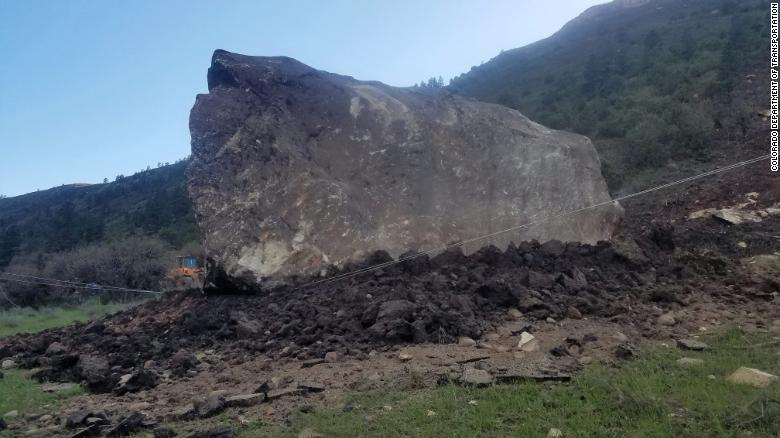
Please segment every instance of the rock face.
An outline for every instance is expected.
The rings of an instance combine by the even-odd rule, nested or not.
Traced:
[[[250,57],[217,50],[208,73],[208,94],[198,95],[190,119],[193,159],[188,170],[189,188],[199,225],[205,238],[210,287],[249,288],[293,274],[316,274],[328,265],[362,260],[369,252],[382,249],[395,257],[409,250],[426,250],[526,223],[542,215],[552,214],[610,200],[595,150],[587,137],[545,128],[514,110],[461,97],[442,89],[397,88],[316,70],[286,57]],[[534,239],[592,242],[609,239],[622,211],[616,204],[578,214],[573,222],[544,221],[531,227],[464,246],[467,253],[487,244],[506,246],[508,242]]]

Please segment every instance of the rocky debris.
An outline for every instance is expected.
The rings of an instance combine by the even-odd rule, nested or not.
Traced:
[[[87,425],[89,419],[93,419],[92,424],[98,423],[94,419],[102,420],[102,422],[107,422],[107,417],[104,411],[89,407],[83,407],[73,412],[66,417],[65,422],[65,426],[68,428],[78,428],[76,427]]]
[[[209,291],[257,290],[258,285],[293,274],[317,274],[329,264],[363,260],[370,251],[382,248],[395,258],[408,251],[436,247],[518,224],[541,212],[574,209],[610,199],[594,146],[584,136],[548,129],[505,107],[478,102],[446,91],[397,88],[320,71],[285,57],[248,57],[219,50],[214,53],[208,75],[209,94],[198,95],[190,117],[193,159],[188,169],[190,195],[208,250]],[[610,238],[622,210],[616,205],[580,213],[577,228],[553,220],[526,230],[534,239],[593,242]],[[424,269],[425,261],[412,260],[408,269]],[[498,247],[508,246],[508,236],[495,237]],[[490,212],[489,220],[470,211]],[[479,248],[466,245],[469,253]]]
[[[463,371],[459,379],[459,382],[466,385],[479,386],[486,386],[491,384],[494,380],[493,376],[489,372],[485,370],[479,369],[472,367],[466,367]]]
[[[658,317],[657,321],[659,325],[664,326],[671,326],[676,325],[677,321],[673,312],[667,312]]]
[[[684,350],[699,351],[703,351],[709,349],[709,345],[701,341],[693,339],[679,339],[675,341],[679,348]]]
[[[738,384],[748,385],[760,388],[765,388],[777,381],[778,377],[769,373],[757,369],[745,367],[740,367],[727,377],[727,381]]]
[[[183,350],[179,350],[170,358],[170,370],[172,375],[180,377],[186,375],[188,371],[195,368],[201,361],[191,352]]]
[[[50,356],[54,356],[64,354],[68,352],[68,348],[61,343],[56,341],[49,344],[46,350],[46,354]]]
[[[19,414],[18,410],[12,410],[7,412],[1,417],[10,419],[12,418],[15,418],[19,416]]]
[[[219,425],[203,430],[194,432],[187,437],[189,438],[232,438],[234,435],[233,431],[228,427],[223,425]]]
[[[413,359],[413,356],[407,353],[399,353],[398,358],[403,362],[407,362]]]
[[[525,331],[521,333],[521,336],[517,346],[521,351],[530,352],[538,351],[540,347],[537,339],[533,335]]]
[[[145,369],[176,377],[193,375],[220,356],[227,366],[254,356],[298,358],[301,362],[334,351],[359,357],[373,350],[385,352],[388,346],[427,342],[454,343],[463,336],[497,347],[473,352],[483,355],[501,345],[484,337],[494,333],[504,338],[534,331],[534,325],[550,317],[561,321],[570,306],[575,306],[586,318],[609,319],[617,323],[635,325],[638,334],[654,333],[659,290],[665,303],[680,303],[690,298],[690,290],[702,291],[703,298],[719,301],[767,299],[754,291],[764,286],[751,283],[752,274],[737,264],[725,271],[723,259],[688,254],[684,257],[672,257],[650,240],[642,240],[640,245],[652,264],[638,267],[615,255],[607,241],[594,246],[566,242],[563,254],[554,258],[542,251],[538,242],[522,242],[502,252],[490,247],[467,256],[454,250],[448,251],[447,258],[459,253],[457,265],[440,265],[435,256],[426,271],[413,275],[401,263],[354,277],[347,282],[330,282],[307,288],[283,287],[260,297],[243,295],[207,296],[176,293],[110,316],[97,323],[79,324],[35,334],[0,338],[0,356],[13,359],[25,368],[40,368],[34,376],[44,382],[87,382],[87,376],[97,376],[88,390],[113,391],[121,376]],[[263,328],[254,339],[243,339],[236,334],[233,315],[238,309]],[[531,289],[526,283],[530,269],[557,279],[550,290]],[[519,299],[508,304],[476,291],[485,287],[495,288],[508,286]],[[63,360],[44,354],[47,347],[56,340],[68,344],[70,351]],[[587,277],[587,285],[568,288],[560,279],[562,273],[574,279],[576,271]],[[216,350],[199,366],[195,355],[186,352]],[[91,368],[84,367],[91,355],[108,361]],[[676,244],[682,249],[692,237],[675,236]],[[657,327],[679,336],[683,327]],[[378,322],[382,307],[381,331],[368,330]],[[695,226],[722,226],[702,221]],[[159,314],[173,315],[161,321]]]
[[[0,368],[5,369],[9,369],[16,368],[17,366],[16,362],[14,360],[8,359],[4,359],[0,365]]]
[[[207,418],[221,413],[226,408],[226,401],[225,394],[220,391],[215,391],[204,398],[200,398],[193,401],[192,405],[195,415],[201,418]]]
[[[684,358],[677,359],[676,362],[679,365],[685,367],[696,367],[701,366],[705,363],[703,359],[696,358],[682,357]]]
[[[121,395],[128,393],[132,393],[152,388],[158,384],[160,378],[153,371],[143,369],[121,376],[117,385],[114,389],[114,393]]]
[[[94,392],[108,392],[112,390],[118,378],[112,376],[108,360],[106,357],[86,354],[79,356],[75,369],[76,375],[80,377],[86,384],[89,389]]]

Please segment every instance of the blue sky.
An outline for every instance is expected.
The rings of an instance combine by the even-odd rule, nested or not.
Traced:
[[[196,94],[206,92],[206,73],[213,50],[219,48],[251,55],[288,55],[319,69],[404,87],[439,74],[447,80],[496,55],[502,49],[518,47],[548,36],[588,7],[605,0],[510,0],[468,1],[446,0],[406,1],[289,0],[285,1],[111,0],[0,0],[0,49],[3,59],[0,70],[0,194],[10,196],[69,183],[96,183],[119,174],[131,174],[159,162],[174,161],[189,154],[188,115]]]

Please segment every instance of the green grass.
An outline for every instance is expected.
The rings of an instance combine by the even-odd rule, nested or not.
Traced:
[[[307,427],[327,436],[350,437],[388,437],[403,436],[426,437],[492,437],[497,436],[544,437],[550,428],[560,428],[566,437],[736,437],[748,431],[755,437],[775,437],[780,429],[780,384],[761,389],[731,384],[724,379],[739,366],[749,366],[780,375],[780,357],[777,343],[764,345],[774,339],[764,335],[746,335],[737,330],[707,340],[713,347],[712,351],[697,353],[659,346],[645,348],[638,359],[617,368],[594,364],[569,384],[532,384],[500,385],[478,389],[449,385],[427,390],[403,391],[383,391],[348,396],[340,406],[307,414],[294,414],[288,427],[278,428],[258,424],[243,431],[241,437],[269,436],[293,437]],[[674,362],[684,356],[705,359],[704,367],[683,369]],[[382,409],[385,405],[392,406],[391,410]]]
[[[29,378],[30,370],[3,370],[4,377],[0,381],[0,415],[5,415],[8,411],[16,410],[21,413],[33,409],[38,409],[48,404],[55,403],[60,400],[83,393],[83,389],[77,386],[72,389],[55,393],[48,393],[43,391],[40,384],[34,381]]]
[[[27,308],[16,308],[0,311],[0,337],[8,336],[23,333],[35,333],[46,329],[64,326],[77,321],[88,321],[132,306],[138,303],[115,303],[101,304],[98,300],[93,300],[77,306],[57,307],[46,307],[37,309]]]

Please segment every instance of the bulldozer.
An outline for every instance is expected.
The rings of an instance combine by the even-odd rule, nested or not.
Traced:
[[[172,290],[179,291],[196,289],[200,290],[203,289],[205,274],[197,256],[185,255],[187,256],[177,256],[177,266],[169,274],[166,278],[166,290]]]

